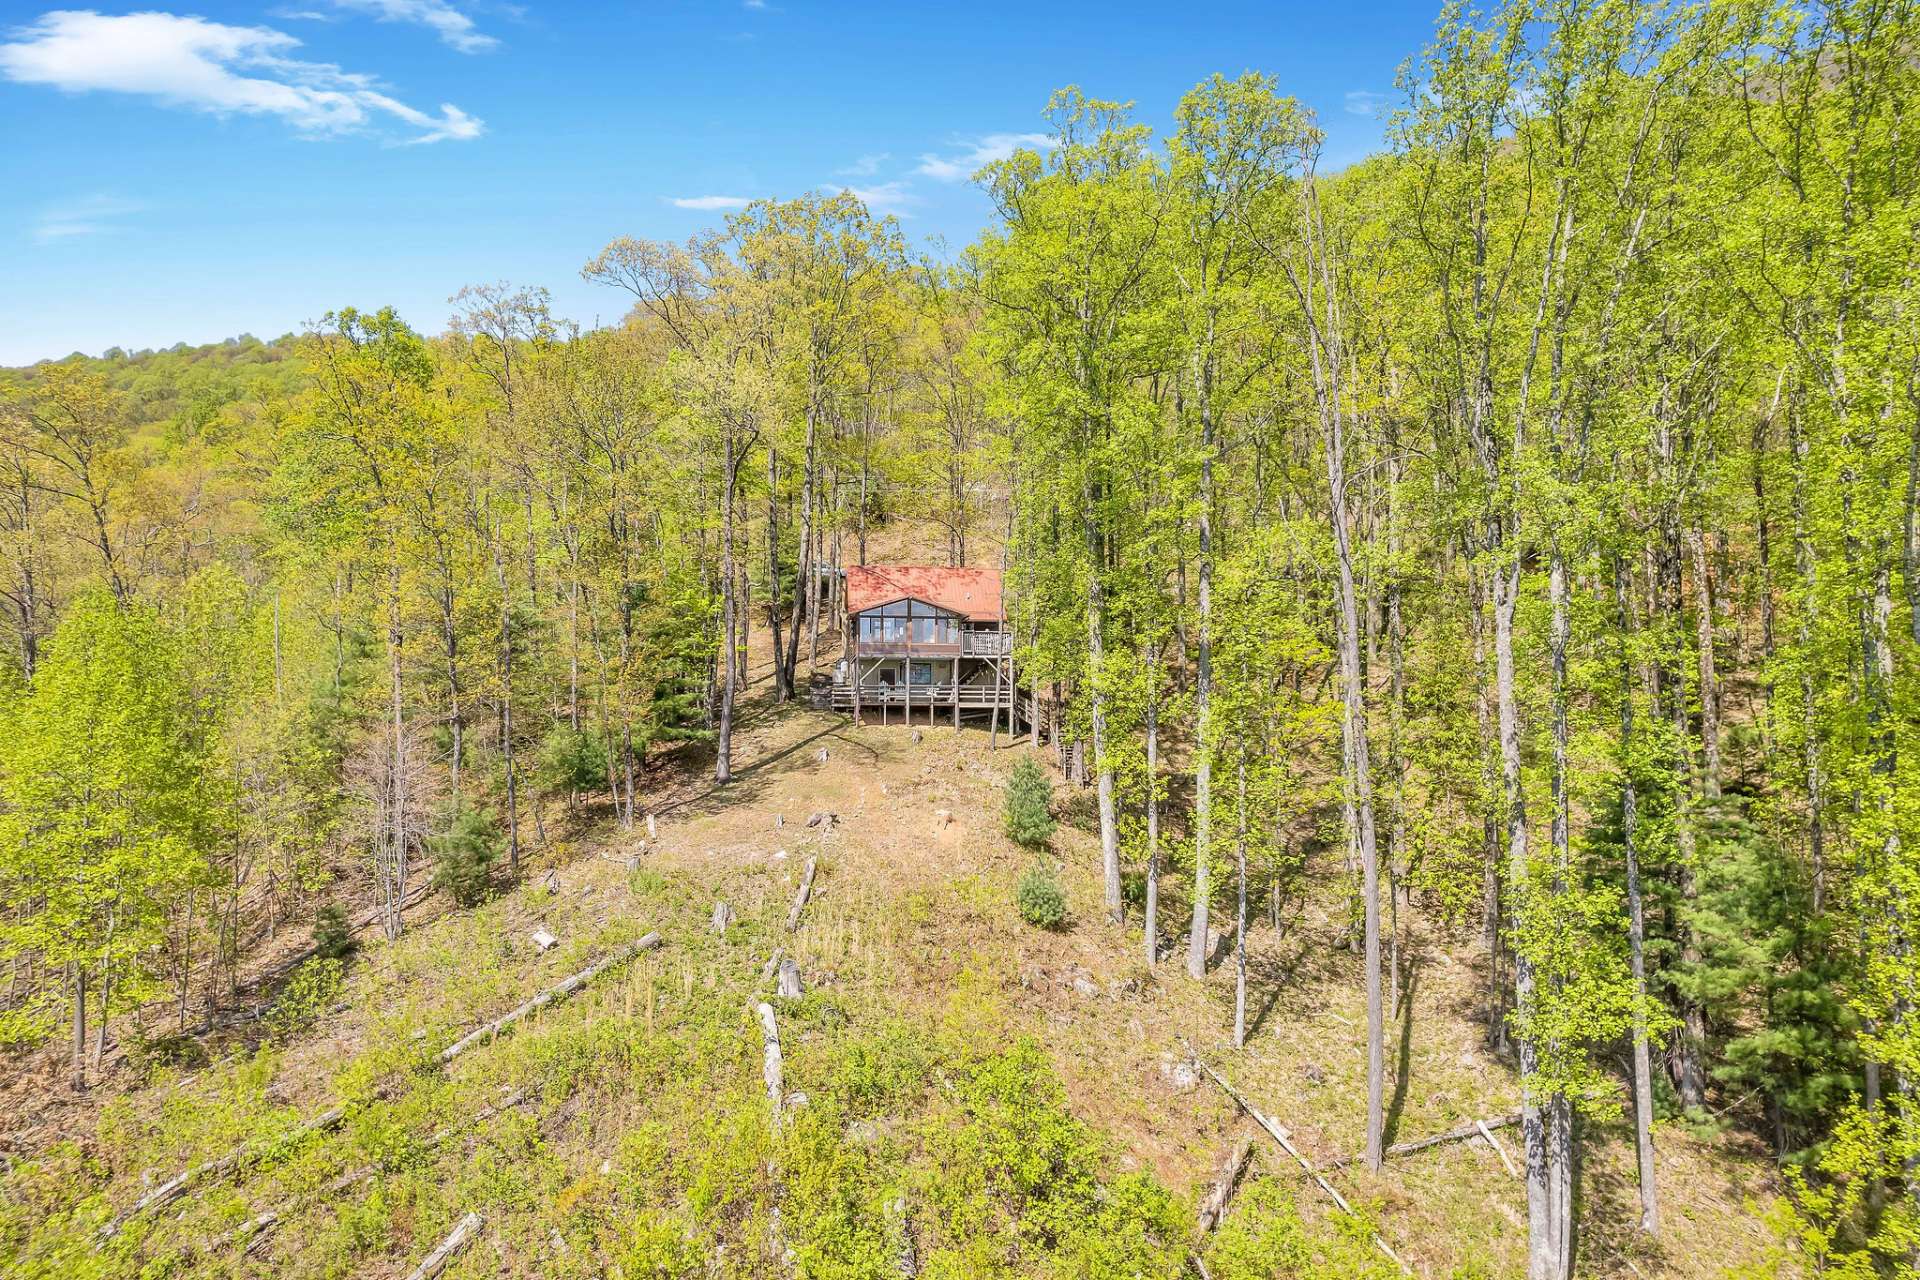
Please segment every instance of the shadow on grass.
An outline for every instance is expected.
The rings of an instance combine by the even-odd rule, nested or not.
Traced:
[[[1383,1120],[1383,1145],[1390,1145],[1396,1140],[1409,1089],[1411,1077],[1411,1054],[1415,996],[1421,970],[1416,959],[1410,954],[1407,958],[1407,977],[1402,993],[1401,1025],[1396,1061],[1393,1093]]]

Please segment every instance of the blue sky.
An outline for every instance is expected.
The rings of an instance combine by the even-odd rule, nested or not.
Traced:
[[[239,5],[157,0],[144,9],[54,10],[0,2],[0,120],[6,179],[0,183],[0,365],[101,349],[207,342],[243,332],[275,337],[342,305],[394,305],[420,330],[440,332],[461,285],[499,280],[551,288],[557,312],[589,324],[618,317],[619,298],[579,281],[579,266],[615,235],[678,239],[725,216],[722,201],[849,185],[899,217],[909,238],[964,246],[990,218],[986,198],[964,180],[976,160],[1044,127],[1039,114],[1052,88],[1072,83],[1096,96],[1136,101],[1139,118],[1161,130],[1181,93],[1212,72],[1265,71],[1319,114],[1336,167],[1376,148],[1397,65],[1428,39],[1438,0],[1303,6],[1240,4],[808,4],[793,0],[662,0],[622,5],[464,0],[307,0]]]

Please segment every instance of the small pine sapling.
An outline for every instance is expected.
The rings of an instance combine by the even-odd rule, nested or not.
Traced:
[[[492,866],[499,856],[501,836],[497,822],[490,813],[482,809],[462,806],[453,811],[444,834],[431,838],[428,842],[435,864],[434,883],[448,893],[459,907],[472,907],[484,900],[489,892]]]
[[[1059,927],[1066,919],[1066,903],[1064,891],[1047,859],[1041,855],[1017,884],[1015,894],[1016,905],[1024,921],[1038,928],[1053,929]]]
[[[1008,778],[1005,788],[1005,827],[1007,835],[1018,844],[1033,849],[1044,847],[1052,837],[1056,825],[1050,813],[1052,786],[1038,766],[1030,757],[1019,760]]]

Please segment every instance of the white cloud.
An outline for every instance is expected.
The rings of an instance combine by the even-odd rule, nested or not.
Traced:
[[[882,215],[891,213],[904,215],[907,209],[922,202],[906,182],[896,180],[866,188],[852,187],[847,188],[848,192],[863,202],[871,213]]]
[[[338,7],[375,16],[380,21],[416,24],[432,29],[445,44],[463,53],[477,53],[497,47],[499,40],[478,31],[472,19],[444,0],[330,0]]]
[[[703,195],[699,196],[670,198],[670,204],[682,209],[704,211],[716,211],[741,209],[751,203],[751,198],[722,195]]]
[[[142,203],[107,194],[96,194],[42,208],[31,233],[37,243],[46,244],[61,240],[113,232],[121,229],[120,219],[143,210],[146,206]]]
[[[965,180],[988,164],[1009,158],[1018,148],[1049,150],[1058,144],[1050,135],[1031,133],[995,133],[959,143],[964,149],[951,155],[923,154],[916,172],[940,181],[950,182]]]
[[[749,10],[760,11],[769,11],[772,7],[767,0],[742,0],[742,7]]]
[[[856,161],[835,171],[839,176],[864,177],[875,175],[882,164],[891,158],[889,153],[874,153],[860,156]]]
[[[1347,113],[1364,117],[1375,117],[1388,102],[1387,95],[1371,91],[1350,91],[1345,94],[1344,108]]]
[[[196,17],[153,12],[116,16],[84,11],[52,11],[12,33],[13,41],[0,45],[0,76],[21,83],[51,86],[71,93],[102,91],[148,96],[167,105],[222,114],[276,115],[308,135],[333,135],[366,130],[385,116],[422,131],[405,141],[412,143],[473,139],[483,133],[483,122],[445,103],[435,116],[382,93],[374,77],[342,71],[337,65],[301,61],[285,56],[301,42],[272,28],[231,26]]]

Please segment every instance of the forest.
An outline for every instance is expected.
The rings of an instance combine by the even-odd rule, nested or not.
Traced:
[[[1374,1171],[1387,1159],[1395,1012],[1412,994],[1414,921],[1481,965],[1471,1017],[1518,1084],[1527,1277],[1586,1274],[1584,1135],[1624,1116],[1637,1163],[1633,1230],[1686,1247],[1655,1157],[1669,1131],[1739,1127],[1778,1173],[1771,1275],[1920,1273],[1920,1036],[1909,905],[1920,893],[1920,131],[1920,15],[1908,0],[1510,1],[1485,14],[1451,3],[1403,71],[1386,152],[1329,172],[1314,115],[1257,72],[1198,83],[1158,137],[1132,106],[1064,87],[1044,107],[1050,139],[979,172],[996,219],[964,250],[935,255],[845,191],[758,202],[685,244],[617,238],[581,267],[627,315],[602,329],[561,318],[537,285],[473,284],[438,318],[343,306],[296,336],[59,360],[0,372],[0,1046],[13,1064],[57,1060],[64,1091],[117,1089],[128,1044],[162,1055],[232,1023],[252,956],[284,937],[323,955],[360,914],[391,944],[424,894],[476,907],[587,827],[642,832],[670,778],[695,770],[730,787],[751,662],[768,654],[771,699],[792,704],[840,654],[839,571],[909,523],[948,564],[1003,567],[1020,679],[1056,709],[1031,735],[1069,807],[1085,795],[1101,921],[1159,982],[1230,982],[1212,1037],[1231,1063],[1263,998],[1247,935],[1309,894],[1331,894],[1365,1003],[1364,1114],[1344,1141]],[[0,1252],[35,1257],[26,1210],[0,1215]]]

